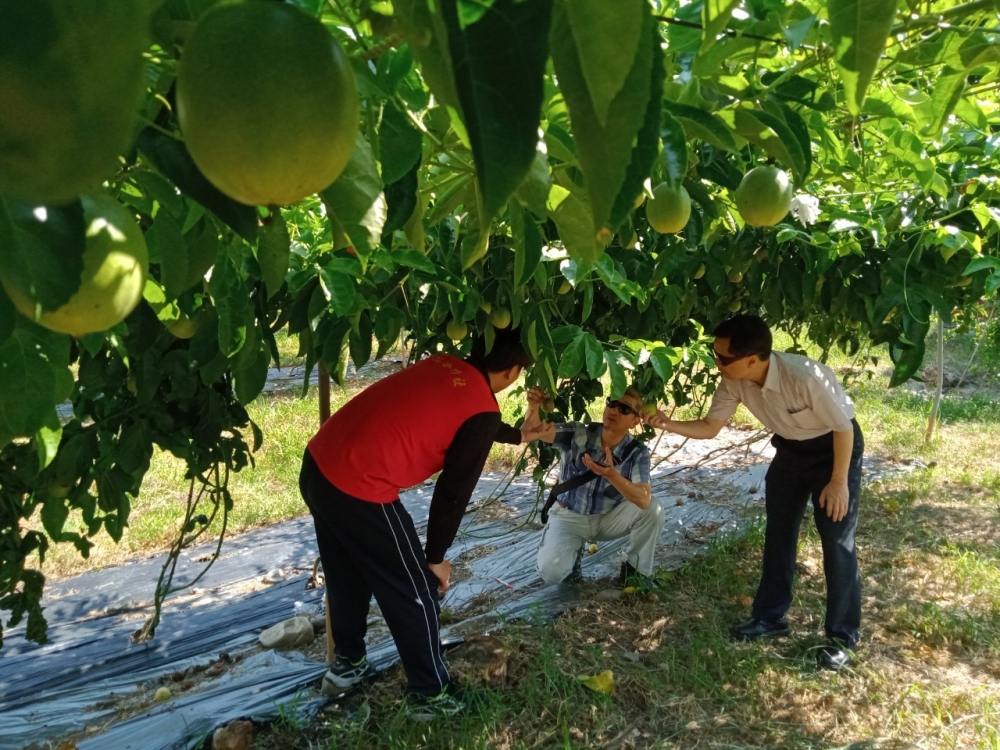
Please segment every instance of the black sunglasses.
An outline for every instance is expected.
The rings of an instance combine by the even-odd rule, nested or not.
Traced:
[[[757,353],[752,352],[741,355],[723,356],[713,349],[714,358],[722,365],[727,366],[745,358],[752,356]]]
[[[618,400],[613,400],[607,397],[606,402],[606,407],[616,409],[622,416],[630,416],[637,415],[637,412],[629,405]]]

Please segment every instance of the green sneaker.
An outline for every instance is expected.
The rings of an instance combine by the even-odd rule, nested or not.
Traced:
[[[321,688],[321,694],[328,696],[336,696],[352,688],[374,675],[374,669],[364,656],[359,661],[354,662],[343,656],[337,655],[334,662],[324,677]]]
[[[441,693],[431,696],[419,693],[412,692],[407,695],[406,711],[409,718],[415,721],[428,722],[438,718],[444,718],[454,716],[480,703],[476,696],[453,685],[449,685]]]

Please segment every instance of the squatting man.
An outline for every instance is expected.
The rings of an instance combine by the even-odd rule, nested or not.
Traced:
[[[527,393],[529,407],[524,426],[540,440],[550,443],[560,452],[560,485],[569,485],[552,509],[541,539],[537,561],[539,575],[549,584],[580,576],[582,545],[588,540],[610,540],[628,536],[630,543],[619,577],[623,584],[630,578],[648,579],[652,574],[655,546],[664,524],[664,512],[652,495],[650,480],[650,455],[647,447],[629,433],[642,423],[643,399],[637,390],[630,388],[617,400],[607,399],[601,422],[542,423],[537,412],[546,395],[540,389],[532,388]]]

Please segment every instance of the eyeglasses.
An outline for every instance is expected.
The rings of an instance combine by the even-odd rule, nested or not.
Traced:
[[[722,365],[727,366],[747,357],[752,356],[756,352],[752,352],[741,355],[734,355],[728,356],[722,355],[713,349],[714,358]]]
[[[637,415],[637,412],[629,405],[621,401],[608,398],[606,401],[606,407],[609,408],[616,409],[622,416],[630,416]]]

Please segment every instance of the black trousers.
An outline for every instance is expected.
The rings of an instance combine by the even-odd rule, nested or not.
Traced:
[[[833,433],[805,441],[788,440],[776,435],[771,439],[777,453],[766,475],[766,528],[762,575],[753,606],[753,616],[770,622],[784,617],[792,602],[792,590],[800,526],[808,501],[812,498],[814,519],[821,539],[827,594],[825,629],[827,637],[853,648],[859,638],[861,607],[861,585],[855,544],[864,446],[864,439],[858,423],[853,420],[854,440],[848,475],[849,504],[846,517],[834,523],[818,503],[822,491],[830,480],[833,466]]]
[[[307,450],[304,455],[300,478],[300,490],[313,516],[329,599],[331,622],[336,654],[356,662],[366,654],[365,636],[371,596],[375,597],[395,642],[412,691],[436,696],[450,681],[441,653],[439,627],[438,578],[427,568],[427,561],[411,518],[398,499],[386,504],[364,501],[342,492],[326,479]]]

